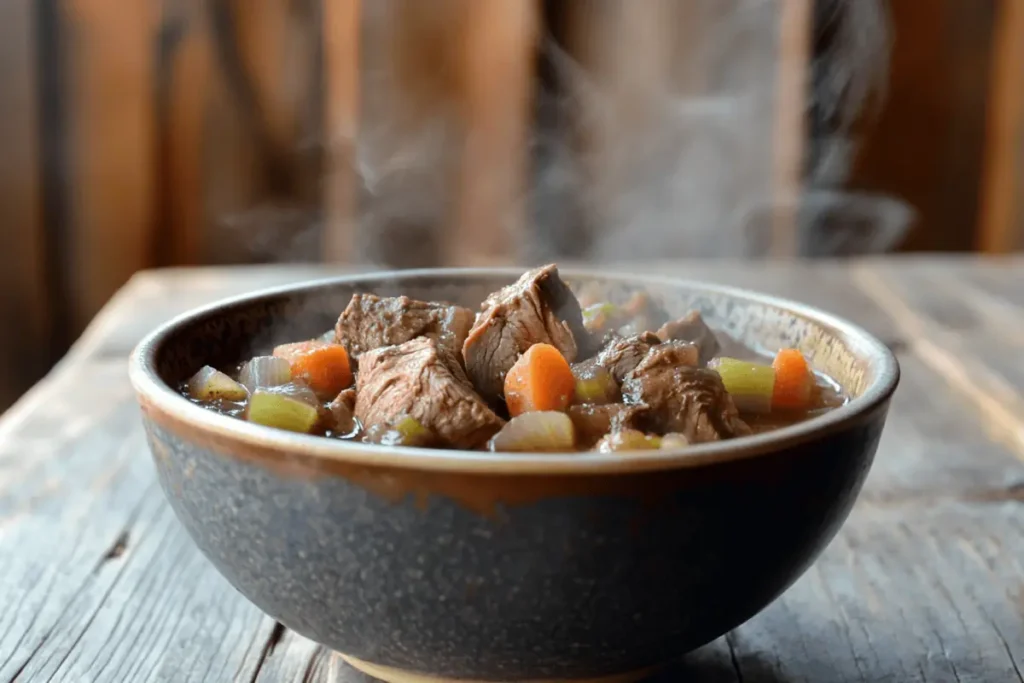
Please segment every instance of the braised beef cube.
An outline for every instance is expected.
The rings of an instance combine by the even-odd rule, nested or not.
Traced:
[[[711,369],[695,367],[686,361],[692,357],[692,347],[686,348],[678,344],[664,344],[653,348],[625,379],[622,386],[624,401],[628,404],[642,404],[648,406],[640,425],[646,430],[661,433],[675,432],[684,435],[690,443],[713,441],[749,434],[751,430],[741,418],[718,373]]]
[[[589,345],[589,338],[583,326],[580,307],[572,292],[560,278],[554,264],[526,272],[516,283],[492,294],[485,300],[462,349],[467,372],[473,384],[486,400],[496,403],[502,399],[505,376],[523,352],[535,343],[547,343],[556,347],[570,363],[577,358],[578,344]]]
[[[699,311],[694,310],[684,317],[674,321],[667,322],[658,329],[657,336],[664,341],[676,340],[690,342],[696,345],[699,349],[699,365],[705,365],[719,353],[720,349],[719,341],[714,333],[706,324]]]
[[[384,298],[371,294],[360,294],[356,293],[340,316],[335,327],[335,337],[354,359],[368,351],[384,346],[397,345],[418,337],[430,337],[438,340],[440,344],[457,356],[473,323],[474,315],[469,309],[442,303],[417,301],[405,296]]]
[[[435,338],[418,337],[396,346],[388,346],[366,352],[361,357],[356,389],[355,415],[368,433],[395,426],[402,418],[411,417],[437,437],[439,445],[468,449],[480,448],[504,423],[471,388],[461,367]]]
[[[578,377],[584,377],[596,367],[601,367],[609,371],[617,384],[621,384],[624,378],[646,355],[652,347],[659,345],[663,341],[654,334],[647,331],[638,335],[627,337],[620,337],[616,335],[610,335],[606,340],[603,347],[597,355],[573,366],[574,374]],[[697,357],[697,348],[693,347],[693,363],[687,364],[695,364]]]
[[[357,429],[357,424],[354,415],[356,399],[356,392],[354,388],[349,388],[344,390],[332,401],[327,406],[330,416],[329,428],[338,435],[352,435]]]
[[[636,405],[619,404],[589,405],[571,405],[567,412],[575,427],[578,447],[586,449],[593,448],[595,444],[608,434],[624,429],[634,429],[639,416],[645,411],[645,407]]]

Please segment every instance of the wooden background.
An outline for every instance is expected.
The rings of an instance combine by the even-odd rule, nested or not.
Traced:
[[[17,332],[0,335],[0,410],[51,366],[115,290],[140,268],[190,264],[312,260],[379,263],[400,266],[504,261],[539,257],[521,247],[541,245],[545,255],[606,256],[620,246],[600,239],[621,209],[607,198],[643,180],[636,169],[659,151],[659,99],[665,91],[713,108],[724,85],[763,84],[768,95],[735,124],[737,154],[718,153],[729,181],[717,201],[757,195],[772,203],[794,196],[806,179],[809,129],[806,98],[812,67],[827,45],[831,0],[778,0],[745,19],[744,30],[726,38],[708,29],[744,0],[432,0],[428,7],[417,0],[4,0],[0,10],[0,216],[5,248],[0,251],[0,328]],[[886,99],[856,130],[863,139],[847,186],[904,198],[918,213],[903,249],[1012,251],[1024,245],[1020,190],[1024,0],[930,0],[882,0],[893,24],[891,67]],[[567,154],[590,200],[525,201],[543,155]],[[588,87],[566,90],[558,56],[567,56],[601,92],[606,116],[580,126],[583,107],[545,106],[552,86],[558,103],[585,101]],[[784,203],[771,226],[773,254],[793,255],[794,240]],[[652,249],[665,256],[696,255],[709,236],[696,233],[690,243]],[[553,149],[534,133],[541,124],[562,137]]]

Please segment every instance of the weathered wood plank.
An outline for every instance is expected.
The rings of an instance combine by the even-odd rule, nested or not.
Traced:
[[[865,264],[854,271],[854,279],[861,288],[886,310],[929,365],[953,387],[978,420],[997,437],[1009,444],[1020,457],[1024,457],[1024,375],[1019,362],[1024,346],[1024,318],[1016,312],[1016,303],[971,284],[954,269],[939,269],[924,262],[910,268],[888,268],[881,265]]]
[[[255,680],[259,683],[307,683],[313,681],[325,680],[332,666],[333,654],[321,646],[291,631],[280,627],[281,637],[264,661]]]
[[[3,552],[2,603],[16,608],[5,611],[0,628],[0,680],[192,680],[223,681],[245,666],[254,669],[268,620],[244,600],[201,558],[166,504],[156,482],[122,361],[82,365],[54,377],[28,408],[3,420],[0,454],[3,488],[0,500],[0,546],[16,552]],[[85,411],[74,387],[89,387],[93,410]]]

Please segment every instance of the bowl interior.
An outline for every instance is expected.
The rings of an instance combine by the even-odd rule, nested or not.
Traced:
[[[173,388],[205,364],[225,368],[258,353],[266,353],[277,344],[316,337],[331,328],[354,292],[452,302],[477,310],[481,301],[490,293],[516,279],[518,271],[440,271],[362,276],[273,291],[264,295],[240,299],[206,309],[173,326],[155,350],[155,371],[166,384]],[[773,352],[782,347],[798,347],[810,360],[814,368],[838,381],[853,399],[863,395],[885,370],[887,351],[879,343],[853,327],[826,314],[769,297],[724,287],[664,279],[563,272],[563,278],[577,291],[584,289],[610,302],[623,302],[637,292],[645,292],[672,317],[679,317],[696,308],[715,330],[724,332],[749,347]]]

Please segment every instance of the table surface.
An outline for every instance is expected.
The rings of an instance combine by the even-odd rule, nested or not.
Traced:
[[[853,319],[888,342],[900,359],[904,374],[870,478],[846,525],[815,565],[782,597],[748,623],[689,656],[667,680],[732,681],[737,683],[875,681],[1024,682],[1024,333],[1024,259],[906,257],[838,263],[664,263],[642,269],[757,288],[810,303]],[[161,496],[126,373],[125,356],[145,332],[175,314],[207,301],[261,287],[331,274],[323,267],[171,270],[141,273],[120,291],[55,370],[0,419],[0,681],[243,681],[340,681],[360,678],[323,649],[265,616],[230,587],[195,548]]]

